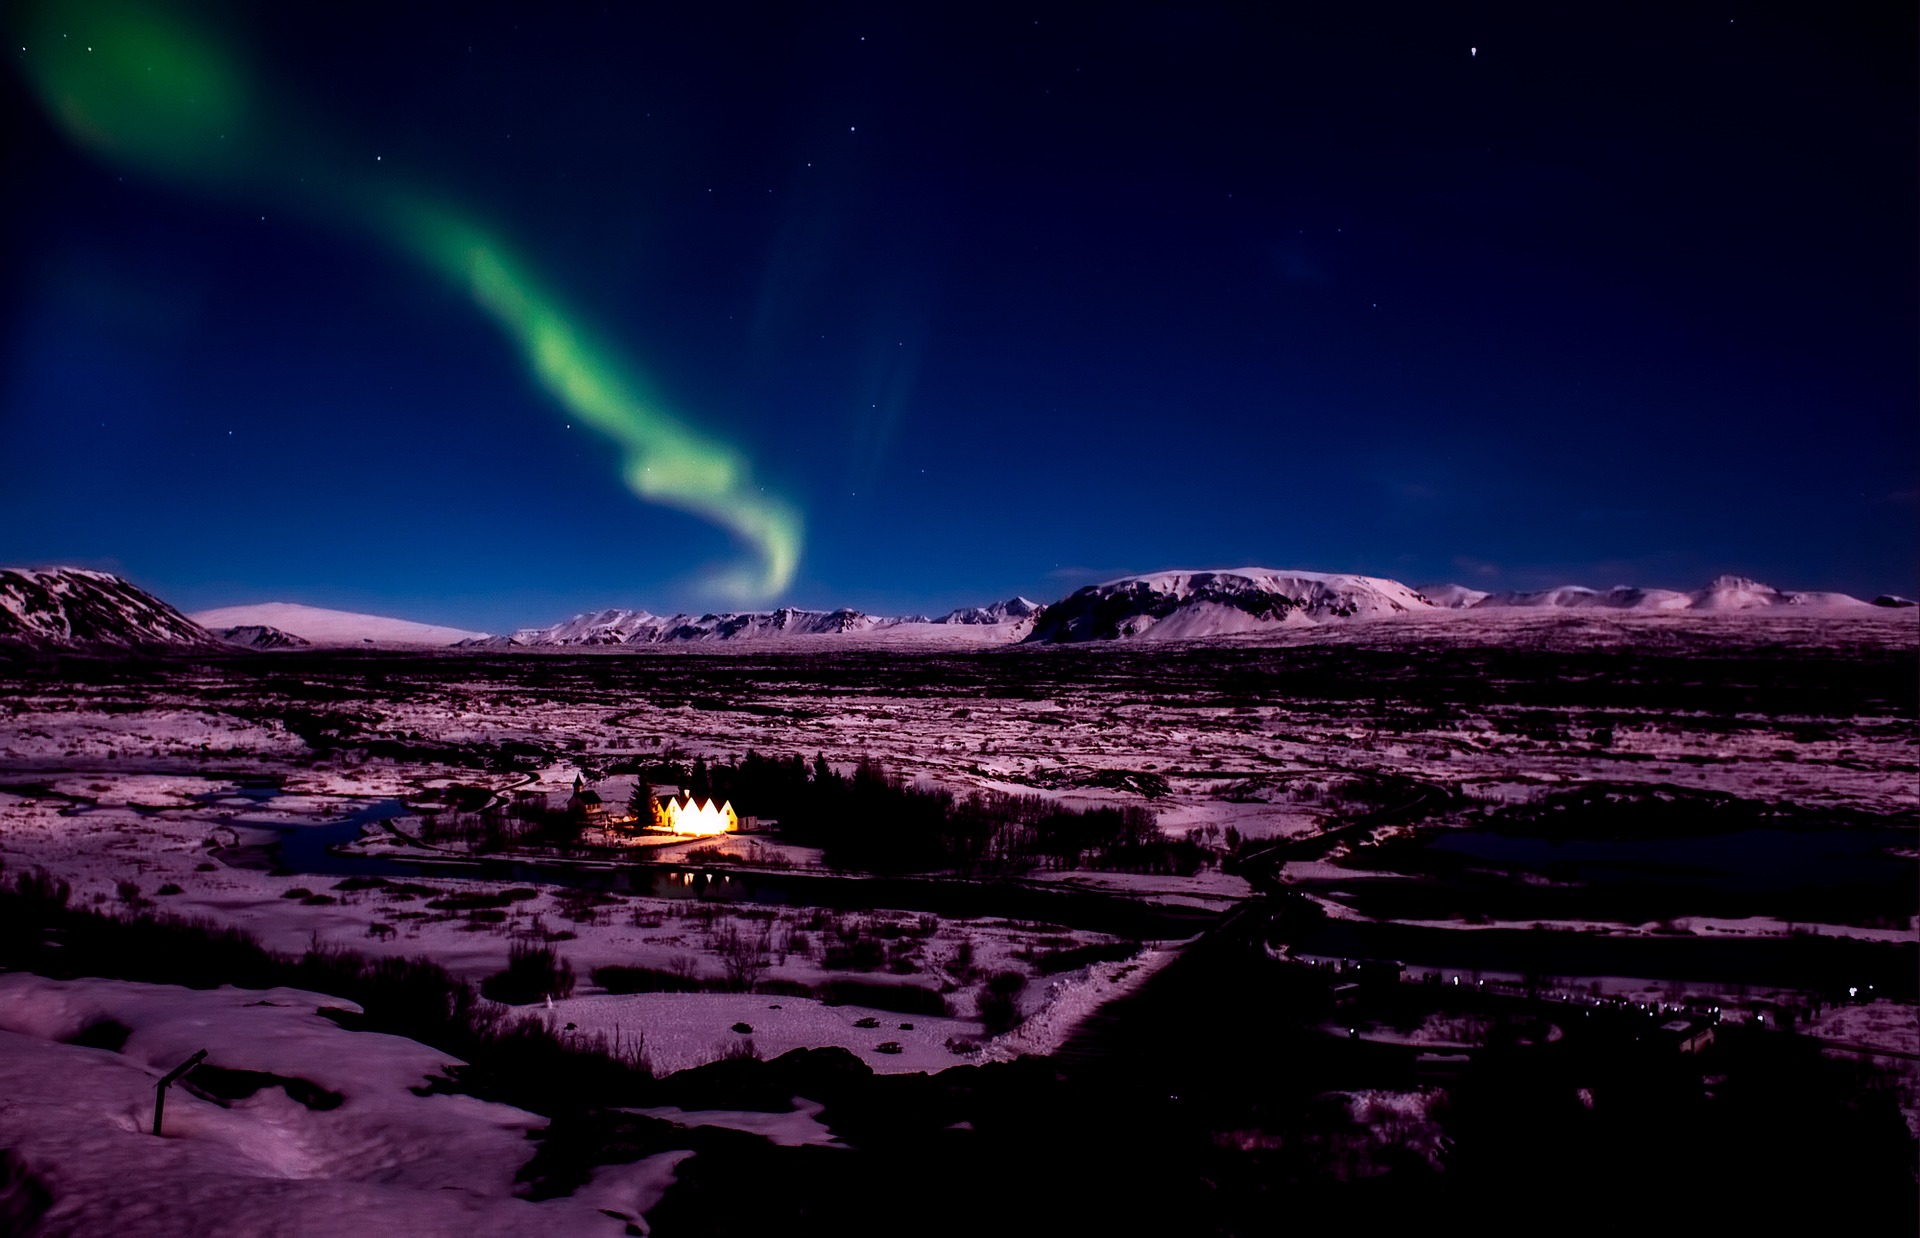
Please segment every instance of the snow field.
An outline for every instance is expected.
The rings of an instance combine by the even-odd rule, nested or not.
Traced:
[[[56,793],[90,796],[98,807],[77,807],[63,799],[16,797],[0,804],[0,859],[13,872],[41,867],[72,884],[76,905],[125,906],[123,883],[132,883],[139,904],[244,930],[269,949],[296,955],[317,944],[373,955],[427,956],[473,984],[503,968],[513,940],[547,940],[577,975],[573,1004],[591,1013],[560,1019],[587,1028],[644,1034],[657,1070],[674,1070],[716,1059],[736,1037],[729,1029],[742,1020],[729,1002],[764,1011],[771,1002],[817,1014],[776,1020],[771,1039],[757,1042],[765,1057],[808,1044],[846,1046],[880,1072],[942,1068],[968,1060],[948,1050],[946,1040],[983,1041],[972,1000],[979,980],[1001,970],[1032,971],[1022,954],[1114,942],[1109,935],[996,920],[943,919],[901,911],[844,912],[584,892],[540,885],[500,910],[498,920],[427,906],[438,899],[498,893],[501,883],[442,877],[395,878],[396,888],[337,889],[340,878],[272,873],[223,863],[221,846],[271,841],[280,833],[237,823],[264,818],[296,824],[336,818],[347,805],[309,795],[259,800],[219,794],[231,784],[178,776],[79,775],[56,780]],[[948,989],[952,1018],[893,1014],[854,1006],[826,1007],[810,999],[714,993],[597,995],[591,971],[608,964],[680,972],[716,985],[725,980],[727,952],[743,940],[764,953],[760,979],[815,987],[838,979]],[[915,969],[909,974],[829,969],[821,961],[843,933],[888,940],[890,955]],[[1044,1013],[1054,987],[1036,981],[1020,998],[1030,1016]],[[849,1027],[861,1017],[877,1018],[884,1036]],[[881,1053],[876,1046],[891,1039],[902,1044],[901,1054]],[[915,1033],[899,1033],[901,1022],[915,1022]]]
[[[645,1194],[628,1174],[611,1174],[575,1196],[533,1204],[512,1195],[515,1173],[533,1154],[527,1133],[546,1124],[538,1115],[460,1095],[416,1095],[411,1089],[447,1067],[447,1055],[404,1038],[345,1030],[314,1011],[340,1000],[290,989],[201,991],[107,980],[53,981],[26,975],[0,975],[0,1139],[53,1194],[47,1229],[70,1233],[350,1235],[397,1232],[425,1235],[620,1234],[626,1224],[599,1211],[608,1201],[641,1202]],[[151,1135],[155,1080],[202,1048],[210,1065],[306,1081],[341,1096],[332,1108],[308,1107],[276,1083],[221,1106],[180,1083],[168,1092],[162,1138]],[[106,1018],[131,1030],[120,1052],[60,1043]]]

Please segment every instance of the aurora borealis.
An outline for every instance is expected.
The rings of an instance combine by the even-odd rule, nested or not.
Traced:
[[[1209,6],[924,14],[880,6],[665,11],[624,6],[32,1],[9,9],[7,261],[0,296],[0,458],[27,464],[0,493],[0,561],[105,566],[199,608],[271,597],[489,628],[610,605],[678,609],[784,604],[927,613],[1019,593],[1045,598],[1124,571],[1264,564],[1518,589],[1571,582],[1695,588],[1720,572],[1860,594],[1920,589],[1916,504],[1913,87],[1911,13],[1558,14],[1524,6],[1323,12]]]
[[[218,192],[267,196],[324,221],[343,221],[387,242],[464,289],[520,349],[529,368],[562,408],[610,438],[623,451],[621,473],[636,496],[698,514],[734,533],[758,555],[758,568],[735,569],[714,578],[720,592],[747,603],[777,596],[791,583],[801,552],[801,521],[791,506],[752,487],[748,465],[737,451],[696,431],[645,392],[619,354],[587,329],[502,241],[456,207],[425,192],[377,185],[325,153],[335,145],[314,123],[294,119],[309,109],[273,97],[216,40],[161,4],[108,2],[29,5],[23,38],[48,50],[26,61],[42,103],[73,139],[114,162]]]

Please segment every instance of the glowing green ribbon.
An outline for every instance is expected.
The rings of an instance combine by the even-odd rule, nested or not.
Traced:
[[[47,1],[27,6],[18,22],[23,63],[41,103],[73,139],[106,159],[212,192],[272,193],[293,208],[367,230],[466,290],[517,345],[533,374],[569,413],[622,447],[624,482],[640,498],[698,515],[733,533],[756,551],[758,561],[712,577],[712,586],[742,600],[764,599],[785,590],[799,566],[803,524],[796,509],[752,485],[749,464],[739,452],[681,422],[626,372],[615,350],[593,336],[498,238],[465,213],[422,192],[392,190],[328,154],[319,134],[279,116],[216,37],[192,26],[159,3]]]

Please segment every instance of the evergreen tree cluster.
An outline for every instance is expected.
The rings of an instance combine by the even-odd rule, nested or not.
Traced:
[[[821,754],[810,763],[798,754],[775,758],[750,752],[732,765],[695,760],[683,776],[687,790],[697,798],[731,802],[738,814],[778,820],[783,838],[824,849],[826,861],[836,867],[882,872],[958,871],[969,874],[1018,872],[1036,868],[1093,868],[1140,872],[1191,874],[1212,855],[1199,841],[1163,835],[1151,810],[1130,806],[1077,810],[1041,796],[978,792],[957,798],[949,791],[908,783],[867,757],[849,774],[837,773]]]

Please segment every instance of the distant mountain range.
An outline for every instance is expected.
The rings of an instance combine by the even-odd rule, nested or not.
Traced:
[[[506,648],[645,646],[840,637],[963,645],[1200,639],[1254,635],[1287,627],[1469,612],[1498,613],[1546,609],[1715,614],[1776,611],[1846,615],[1915,604],[1886,594],[1870,603],[1839,593],[1782,591],[1746,578],[1722,575],[1702,590],[1689,592],[1621,586],[1603,591],[1574,586],[1527,592],[1490,593],[1452,584],[1418,588],[1383,578],[1250,567],[1230,570],[1160,572],[1088,586],[1049,606],[1018,597],[941,616],[875,617],[850,609],[657,615],[641,610],[603,610],[503,637],[405,620],[283,603],[228,607],[187,615],[114,575],[76,568],[0,569],[0,643],[38,648],[134,648],[157,647],[289,649],[323,645]]]
[[[1394,580],[1354,575],[1244,568],[1201,572],[1171,572],[1128,578],[1084,588],[1047,608],[1029,639],[1051,643],[1135,638],[1194,639],[1251,633],[1282,626],[1448,611],[1499,611],[1546,608],[1646,612],[1733,612],[1789,608],[1829,613],[1870,611],[1873,606],[1913,605],[1908,600],[1884,595],[1871,604],[1840,593],[1782,591],[1742,577],[1720,576],[1704,589],[1688,592],[1620,586],[1604,592],[1574,585],[1532,592],[1487,593],[1451,583],[1415,589]]]
[[[1010,633],[1025,628],[1045,608],[1026,599],[1017,597],[987,606],[958,609],[935,620],[924,616],[876,617],[846,608],[820,612],[785,607],[767,612],[730,612],[658,616],[643,610],[609,610],[584,614],[548,627],[521,629],[508,638],[490,637],[464,641],[465,645],[568,646],[643,645],[861,633],[906,628],[930,628],[944,626],[1005,627]]]
[[[1486,593],[1454,585],[1442,585],[1422,590],[1430,602],[1453,609],[1514,608],[1611,609],[1637,611],[1741,611],[1787,606],[1823,608],[1844,608],[1870,605],[1848,595],[1828,592],[1785,592],[1743,577],[1722,575],[1704,589],[1691,592],[1618,586],[1604,592],[1577,586],[1563,586],[1541,591]],[[1884,595],[1871,604],[1889,606],[1909,604],[1906,600]]]
[[[641,610],[609,610],[584,614],[548,627],[522,629],[512,634],[511,643],[524,646],[586,646],[631,645],[720,641],[785,636],[834,635],[868,631],[899,621],[872,617],[847,608],[827,612],[782,608],[767,612],[739,612],[660,616]],[[498,637],[470,643],[498,643]]]

